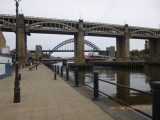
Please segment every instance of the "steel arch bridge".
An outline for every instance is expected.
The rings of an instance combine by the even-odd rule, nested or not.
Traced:
[[[63,46],[67,44],[72,43],[74,42],[74,38],[70,39],[69,39],[62,42],[55,47],[51,50],[49,50],[51,51],[47,54],[50,55],[55,51],[56,51]],[[97,51],[99,54],[101,51],[101,49],[91,42],[87,40],[84,40],[84,44],[92,48],[94,50],[92,51]]]

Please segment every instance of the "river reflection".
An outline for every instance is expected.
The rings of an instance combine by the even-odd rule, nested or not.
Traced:
[[[134,88],[148,92],[151,92],[152,88],[152,85],[153,81],[160,81],[160,67],[146,67],[142,69],[127,69],[117,68],[117,69],[109,67],[94,67],[93,69],[87,70],[79,70],[80,76],[79,74],[79,79],[81,82],[93,87],[93,79],[86,76],[93,76],[93,71],[98,71],[99,75],[99,79],[105,80],[108,81],[115,83],[121,84],[129,87]],[[149,107],[147,106],[153,107],[151,106],[152,102],[152,98],[151,96],[140,93],[127,89],[113,85],[100,81],[99,82],[99,90],[113,97],[120,99],[120,100],[133,106],[138,106]],[[147,109],[145,110],[141,110],[151,114],[151,109]]]
[[[160,67],[146,67],[142,69],[120,69],[100,67],[94,67],[94,69],[92,70],[84,72],[88,75],[91,75],[93,71],[98,71],[99,73],[99,79],[101,79],[115,83],[121,84],[129,87],[134,88],[148,92],[151,92],[152,88],[152,85],[153,81],[160,81]],[[113,97],[120,99],[120,100],[133,106],[142,106],[147,107],[149,106],[151,108],[152,101],[152,97],[148,95],[146,95],[142,93],[137,92],[127,89],[113,85],[106,83],[100,81],[99,84],[100,91],[101,91],[112,96]],[[92,79],[85,77],[86,84],[93,86],[93,83]],[[144,111],[150,114],[152,113],[151,109],[144,109],[141,111]]]

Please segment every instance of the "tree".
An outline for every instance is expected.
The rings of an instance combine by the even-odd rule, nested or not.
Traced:
[[[137,50],[138,49],[134,50],[133,50],[130,52],[131,56],[137,56],[147,54],[149,54],[149,49]]]
[[[136,49],[137,50],[133,50],[130,52],[132,56],[138,56],[139,55],[139,51]]]

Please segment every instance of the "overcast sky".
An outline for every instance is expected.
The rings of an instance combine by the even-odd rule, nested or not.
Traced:
[[[24,14],[24,16],[44,17],[51,18],[67,19],[74,20],[82,19],[85,21],[98,22],[116,24],[124,25],[125,23],[131,26],[139,26],[144,27],[159,28],[160,20],[160,0],[22,0],[19,4],[19,12]],[[27,37],[27,45],[29,50],[35,49],[35,44],[42,45],[43,49],[51,49],[58,44],[63,41],[74,37],[69,35],[41,34],[30,34],[32,35]],[[86,39],[96,44],[99,48],[103,50],[107,47],[112,46],[116,46],[116,38],[100,37],[93,37],[85,36],[85,40]],[[15,15],[15,0],[0,0],[0,14],[8,14]],[[15,33],[9,33],[3,32],[5,36],[7,44],[11,49],[15,49]],[[130,49],[144,49],[144,44],[145,40],[130,39]],[[59,56],[63,54],[58,53],[54,53],[53,56]],[[62,56],[68,56],[72,54],[66,53]]]

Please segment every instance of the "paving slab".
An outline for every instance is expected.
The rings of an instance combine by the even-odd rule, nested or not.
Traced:
[[[113,118],[102,110],[90,100],[85,97],[82,95],[63,80],[59,77],[57,75],[57,80],[54,80],[54,73],[44,65],[40,65],[36,71],[35,67],[31,72],[28,68],[24,68],[20,70],[21,78],[20,84],[21,92],[21,102],[19,103],[13,103],[14,87],[15,74],[13,72],[13,75],[7,78],[0,80],[0,120],[113,120]]]

